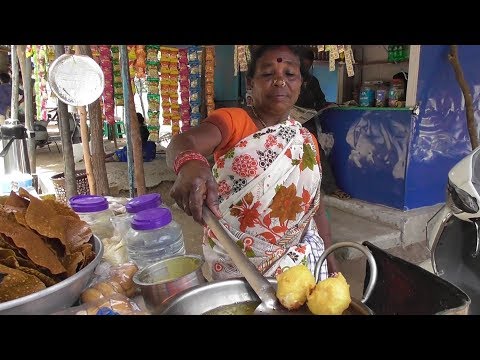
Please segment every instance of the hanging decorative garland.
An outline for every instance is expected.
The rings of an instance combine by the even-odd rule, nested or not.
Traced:
[[[136,59],[134,64],[136,77],[140,79],[144,79],[146,75],[145,73],[146,69],[146,57],[145,46],[143,45],[136,45],[135,47],[135,51]]]
[[[179,49],[179,71],[180,93],[181,104],[180,107],[180,115],[182,124],[181,131],[182,132],[189,130],[190,126],[190,106],[189,102],[190,92],[189,87],[190,89],[187,49],[183,48],[184,49]]]
[[[100,66],[104,74],[104,90],[103,94],[104,104],[104,112],[106,121],[111,125],[115,123],[115,119],[114,117],[115,111],[113,79],[113,73],[110,47],[107,45],[100,45],[98,46],[100,57]]]
[[[92,57],[95,61],[100,67],[100,53],[98,45],[91,45],[90,47],[92,55]],[[97,100],[99,100],[100,108],[101,108],[102,120],[103,122],[105,120],[104,105],[104,98],[103,93],[102,96]]]
[[[160,50],[161,57],[160,58],[160,72],[161,76],[160,87],[160,92],[161,100],[163,125],[171,125],[172,115],[171,109],[170,92],[170,53],[168,47],[161,47]]]
[[[160,47],[157,45],[146,45],[146,73],[147,89],[148,111],[148,120],[147,124],[155,129],[157,131],[150,131],[149,141],[158,141],[158,134],[160,111],[160,97],[159,92],[160,86],[159,65],[160,67],[159,56],[159,51]]]
[[[128,59],[129,73],[131,83],[132,93],[133,94],[135,94],[136,90],[135,85],[135,66],[134,66],[136,58],[135,47],[135,45],[128,45],[127,48]]]
[[[215,109],[214,96],[214,78],[215,56],[215,50],[214,46],[207,46],[205,49],[206,53],[205,62],[205,90],[207,113],[207,117]]]
[[[324,51],[329,53],[329,71],[335,71],[335,66],[336,60],[338,60],[342,57],[344,58],[348,77],[354,76],[354,69],[353,65],[355,62],[353,51],[350,45],[317,45],[318,52]]]
[[[114,97],[116,106],[124,106],[123,88],[121,72],[121,67],[119,53],[119,49],[118,45],[112,45],[111,48],[112,57],[113,73],[113,77]]]
[[[190,118],[190,126],[194,127],[198,125],[200,121],[201,117],[200,108],[200,99],[201,85],[200,76],[201,78],[200,59],[199,54],[201,54],[201,49],[196,46],[192,47],[189,47],[187,52],[189,68],[190,68],[190,74],[189,78],[190,82],[190,107],[191,111]]]
[[[180,106],[178,102],[179,71],[178,68],[178,48],[169,48],[170,56],[169,74],[170,82],[169,93],[171,104],[171,109],[172,117],[171,115],[172,127],[172,135],[176,135],[180,133]]]
[[[47,120],[48,116],[46,106],[48,98],[46,72],[47,74],[47,62],[46,45],[35,45],[34,48],[33,58],[34,64],[34,77],[35,83],[34,87],[36,108],[37,113],[36,114],[37,119]]]

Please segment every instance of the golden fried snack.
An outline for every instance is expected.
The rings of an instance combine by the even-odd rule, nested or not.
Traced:
[[[82,294],[81,295],[81,299],[82,303],[87,303],[96,301],[104,297],[102,293],[98,290],[93,288],[89,288],[85,290],[84,290]]]
[[[1,264],[0,265],[0,303],[3,302],[13,300],[20,297],[28,295],[46,288],[46,286],[35,276],[27,274],[20,270],[10,268]]]
[[[307,301],[307,296],[315,286],[315,278],[308,268],[304,265],[297,265],[288,269],[277,276],[277,290],[276,295],[282,305],[290,310],[299,308]]]
[[[341,273],[337,273],[334,277],[330,277],[318,283],[312,293],[307,296],[307,306],[312,313],[318,315],[341,315],[349,306],[351,302],[350,291],[348,283]]]
[[[16,247],[25,250],[29,259],[37,265],[47,268],[54,275],[65,272],[66,270],[55,255],[46,245],[42,238],[31,230],[24,227],[12,219],[11,217],[0,211],[0,232],[5,236],[11,238]]]

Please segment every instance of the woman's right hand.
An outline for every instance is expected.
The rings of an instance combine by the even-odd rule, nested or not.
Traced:
[[[176,180],[169,194],[183,210],[197,222],[203,225],[202,210],[204,202],[212,212],[220,219],[221,215],[219,208],[218,197],[218,186],[212,174],[210,167],[201,161],[191,160],[186,163],[181,167]]]

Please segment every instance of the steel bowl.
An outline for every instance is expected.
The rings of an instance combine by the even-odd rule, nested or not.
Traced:
[[[201,315],[224,306],[243,303],[258,302],[260,305],[260,300],[248,283],[245,279],[232,279],[228,280],[213,281],[207,284],[196,286],[190,289],[183,291],[176,296],[164,302],[161,307],[153,313],[157,315]],[[350,306],[344,313],[346,315],[373,315],[373,311],[357,299],[352,298]],[[276,288],[277,283],[276,279],[269,278],[270,283]]]
[[[145,304],[150,312],[154,312],[160,307],[162,303],[180,292],[206,282],[201,269],[204,262],[202,257],[197,255],[180,255],[166,258],[161,260],[138,271],[133,277],[133,282],[140,288]]]
[[[103,255],[104,249],[103,244],[98,237],[93,236],[90,242],[93,246],[96,254],[95,258],[85,267],[75,274],[60,282],[43,290],[37,292],[11,301],[0,303],[0,315],[41,315],[50,314],[67,308],[73,305],[78,299],[81,293],[86,287],[93,275],[95,268],[101,260]]]

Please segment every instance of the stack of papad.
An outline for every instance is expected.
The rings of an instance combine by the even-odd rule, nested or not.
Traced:
[[[74,211],[65,205],[52,199],[40,200],[21,188],[18,195],[12,191],[10,195],[0,203],[0,303],[28,295],[53,285],[76,273],[93,260],[95,256],[90,240],[92,236],[92,231],[86,222],[82,221]]]

